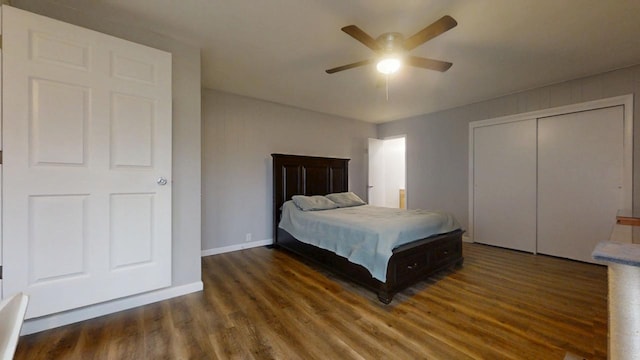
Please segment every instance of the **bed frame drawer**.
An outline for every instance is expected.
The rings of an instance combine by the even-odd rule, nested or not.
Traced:
[[[461,234],[454,238],[437,236],[437,238],[430,241],[424,241],[420,245],[408,244],[407,247],[411,247],[410,251],[404,251],[396,252],[389,262],[389,267],[387,275],[388,280],[391,277],[395,283],[415,282],[429,274],[455,264],[461,264],[463,260],[462,255],[462,251]]]
[[[433,247],[432,251],[428,253],[429,262],[433,268],[438,268],[442,266],[445,266],[458,259],[462,256],[462,250],[460,242],[441,242]]]
[[[402,279],[409,275],[419,274],[425,270],[429,269],[429,258],[423,254],[412,254],[397,260],[396,268],[396,276],[400,279]]]

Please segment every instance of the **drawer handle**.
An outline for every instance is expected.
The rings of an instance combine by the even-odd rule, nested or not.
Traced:
[[[408,265],[407,267],[410,271],[411,270],[417,267],[418,265],[418,263],[413,263],[412,265]]]
[[[448,251],[446,250],[444,251],[443,252],[444,255],[448,255]]]

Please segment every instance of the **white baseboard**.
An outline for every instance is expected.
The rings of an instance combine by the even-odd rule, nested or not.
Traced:
[[[272,239],[266,239],[264,240],[249,242],[222,247],[209,249],[200,251],[202,257],[219,254],[231,252],[246,249],[263,246],[274,244]]]
[[[26,335],[94,318],[101,316],[160,301],[203,290],[203,282],[199,281],[193,283],[167,288],[114,300],[81,308],[47,316],[26,320],[23,325],[21,335]]]
[[[463,242],[472,243],[474,242],[472,238],[466,235],[464,235],[463,234],[462,239]]]

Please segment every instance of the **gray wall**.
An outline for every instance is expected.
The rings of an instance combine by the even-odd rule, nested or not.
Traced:
[[[203,89],[203,230],[202,249],[207,250],[243,244],[247,233],[251,233],[253,241],[272,239],[272,184],[271,153],[283,153],[350,158],[349,188],[362,197],[366,196],[367,174],[367,163],[366,158],[367,138],[376,136],[376,125],[304,110],[222,92]]]
[[[640,65],[530,90],[440,112],[400,120],[378,125],[378,134],[380,138],[407,134],[407,189],[408,207],[413,208],[442,209],[453,212],[465,228],[468,222],[468,126],[470,122],[600,99],[629,94],[640,94]],[[634,146],[634,206],[637,211],[640,207],[640,191],[635,191],[640,184],[640,146]],[[634,106],[634,142],[640,145],[640,106]]]
[[[16,7],[121,38],[170,52],[172,53],[173,126],[173,180],[172,265],[172,285],[177,286],[201,281],[200,243],[201,235],[201,123],[200,49],[166,37],[141,29],[129,24],[109,22],[94,14],[81,13],[71,8],[61,7],[52,1],[15,0],[11,3]]]

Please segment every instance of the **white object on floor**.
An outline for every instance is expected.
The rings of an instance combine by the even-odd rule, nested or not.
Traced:
[[[11,297],[5,299],[0,302],[0,360],[12,360],[16,349],[28,302],[28,297],[22,293],[19,293]]]
[[[586,360],[585,358],[575,354],[568,352],[567,352],[564,358],[564,360]]]

